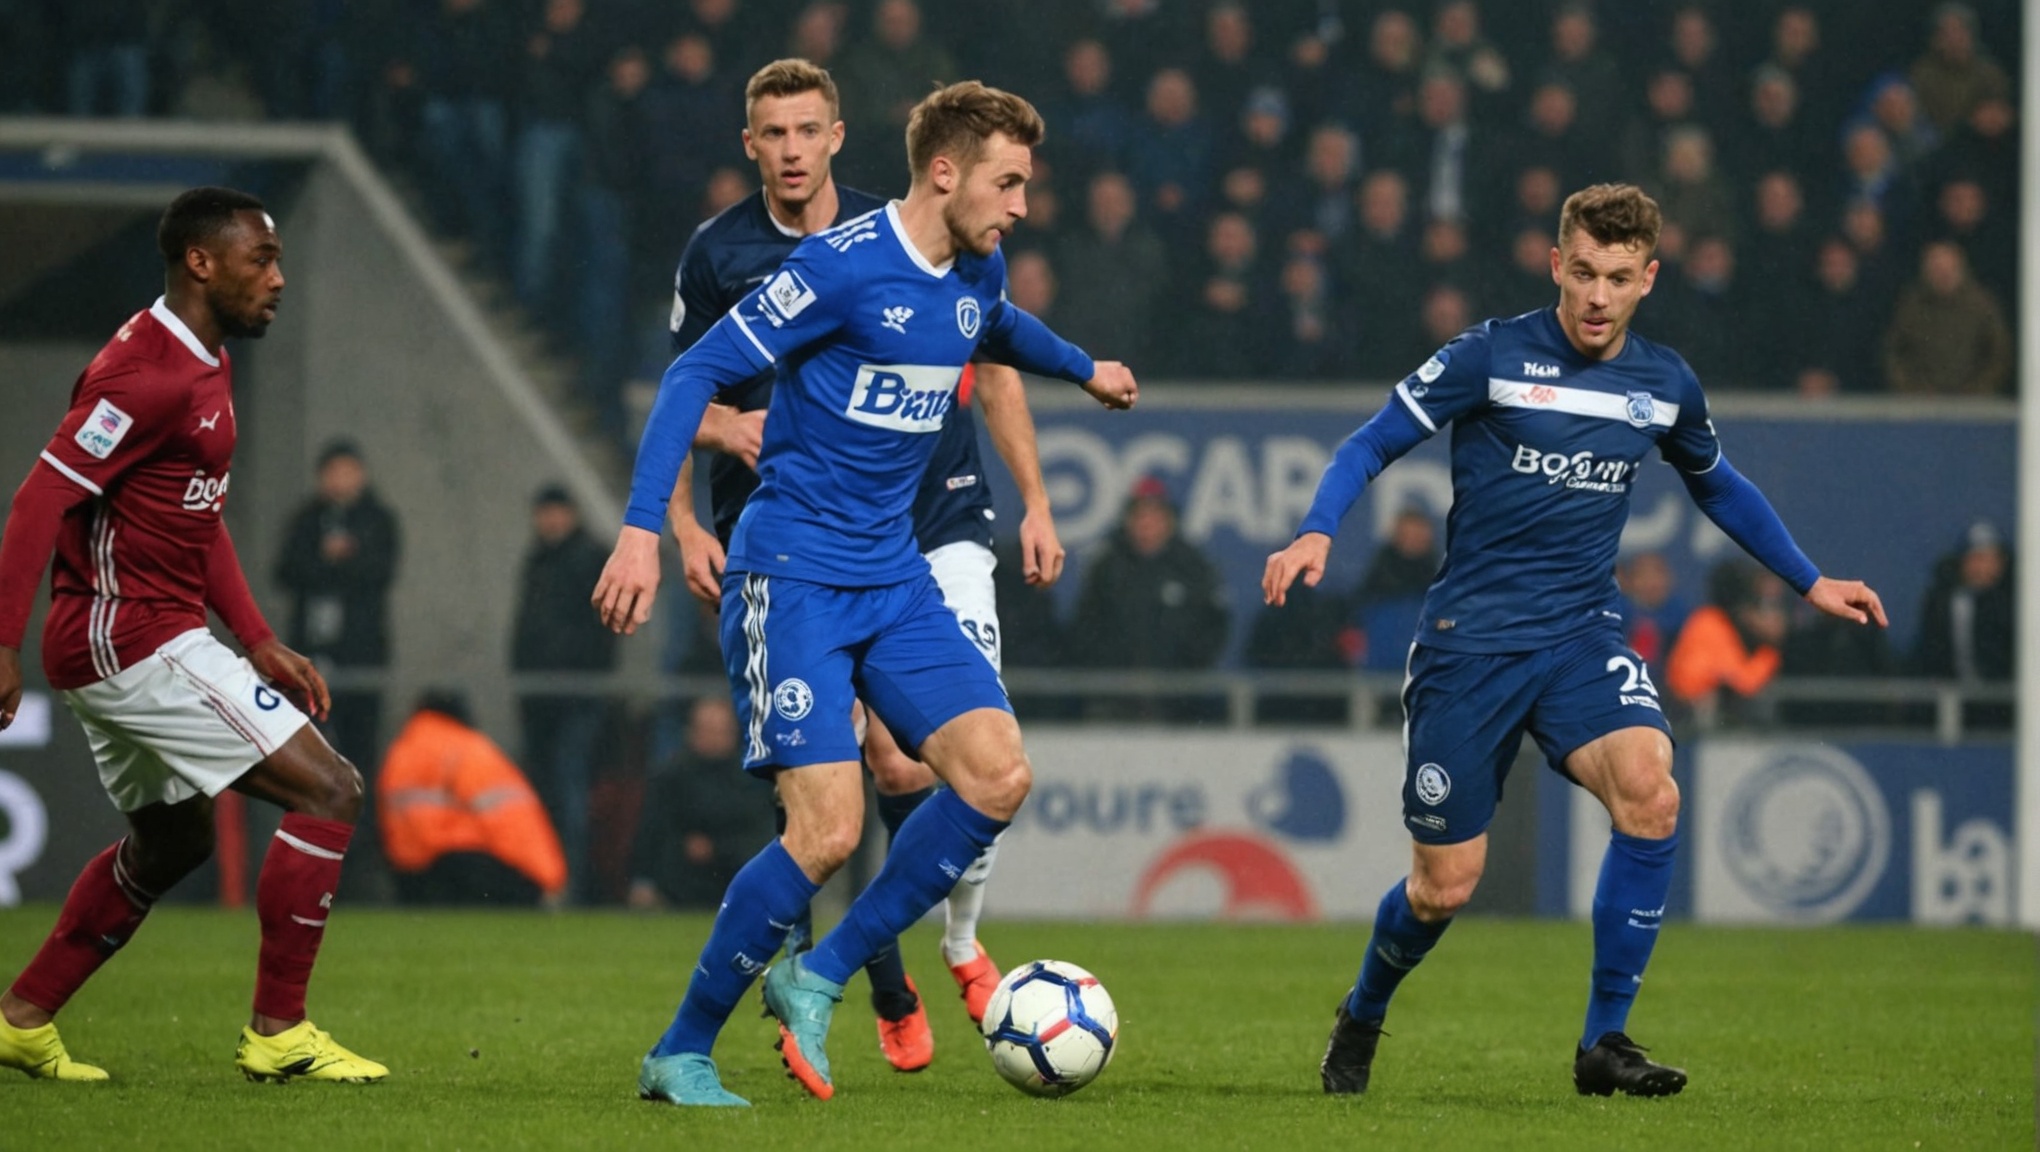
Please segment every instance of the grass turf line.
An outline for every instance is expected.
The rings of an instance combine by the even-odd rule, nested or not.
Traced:
[[[246,1084],[231,1065],[234,1037],[247,1012],[257,936],[253,914],[164,907],[59,1018],[73,1055],[109,1068],[116,1082],[95,1088],[0,1078],[0,1145],[10,1148],[475,1148],[782,1147],[947,1152],[1003,1148],[1400,1148],[2034,1148],[2035,947],[2032,936],[2006,932],[1855,927],[1794,931],[1668,927],[1630,1029],[1662,1059],[1689,1068],[1694,1083],[1676,1100],[1579,1098],[1568,1080],[1591,952],[1585,925],[1466,918],[1399,994],[1367,1097],[1326,1099],[1315,1071],[1335,1005],[1361,957],[1365,926],[987,924],[986,944],[1002,963],[1064,957],[1098,973],[1121,1010],[1122,1049],[1096,1085],[1059,1102],[1028,1099],[996,1078],[939,962],[936,933],[917,929],[904,944],[938,1037],[935,1066],[912,1077],[891,1072],[878,1053],[862,980],[855,981],[830,1038],[839,1095],[827,1104],[808,1100],[782,1075],[753,991],[716,1050],[728,1086],[757,1105],[746,1113],[693,1112],[635,1100],[636,1063],[668,1021],[708,926],[703,917],[339,910],[311,987],[312,1018],[347,1045],[392,1067],[391,1081],[374,1087]],[[0,911],[0,973],[25,963],[56,914],[46,907]]]

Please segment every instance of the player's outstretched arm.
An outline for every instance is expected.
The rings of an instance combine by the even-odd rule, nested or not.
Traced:
[[[704,412],[700,426],[693,439],[693,447],[715,451],[738,458],[747,466],[755,470],[762,445],[762,434],[766,413],[765,409],[744,412],[725,404],[711,403]]]
[[[1323,577],[1331,542],[1331,536],[1320,532],[1306,531],[1298,536],[1288,547],[1268,557],[1262,583],[1265,604],[1279,606],[1285,605],[1288,590],[1300,576],[1307,587],[1316,587]]]
[[[1837,580],[1822,576],[1807,591],[1804,598],[1811,604],[1825,613],[1861,624],[1874,622],[1880,627],[1888,627],[1888,620],[1879,595],[1861,580]]]
[[[694,469],[691,457],[683,461],[673,490],[668,517],[681,553],[684,577],[688,590],[699,600],[712,606],[719,605],[720,585],[726,559],[720,540],[701,525],[695,515],[691,481]]]
[[[1018,371],[1002,365],[979,363],[976,368],[976,394],[995,447],[1011,473],[1024,510],[1019,532],[1024,580],[1031,586],[1054,585],[1064,568],[1065,552],[1057,533],[1040,466],[1035,426],[1027,405],[1024,383]]]
[[[1085,390],[1109,409],[1120,410],[1132,409],[1138,398],[1138,387],[1132,373],[1123,363],[1114,361],[1097,361],[1094,375],[1082,385]]]

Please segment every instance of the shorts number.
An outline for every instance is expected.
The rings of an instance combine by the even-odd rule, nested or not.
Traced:
[[[959,620],[959,624],[966,635],[986,653],[997,653],[999,644],[996,625],[970,620]]]
[[[1625,697],[1636,692],[1640,688],[1654,698],[1658,697],[1659,693],[1652,682],[1647,666],[1638,661],[1625,656],[1610,657],[1604,669],[1608,672],[1622,671],[1625,675],[1625,680],[1618,693]]]

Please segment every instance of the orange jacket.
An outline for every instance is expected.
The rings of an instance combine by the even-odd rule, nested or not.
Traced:
[[[485,852],[517,870],[549,895],[564,889],[567,868],[556,833],[541,803],[522,773],[497,746],[483,734],[435,711],[426,710],[415,713],[388,749],[375,788],[384,849],[393,867],[402,872],[423,871],[441,856],[453,852]]]
[[[1718,687],[1725,687],[1740,696],[1750,697],[1762,690],[1779,669],[1781,657],[1777,649],[1766,645],[1748,651],[1728,614],[1718,606],[1708,605],[1693,612],[1679,633],[1668,660],[1667,681],[1675,698],[1691,703],[1707,696]]]

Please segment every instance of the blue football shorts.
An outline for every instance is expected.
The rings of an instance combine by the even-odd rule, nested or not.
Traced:
[[[1563,762],[1573,751],[1611,732],[1640,725],[1671,733],[1645,663],[1613,628],[1599,629],[1537,651],[1501,654],[1458,653],[1420,644],[1412,648],[1403,695],[1405,734],[1404,822],[1417,842],[1444,845],[1472,840],[1489,828],[1525,731],[1537,741],[1551,768],[1570,779]]]
[[[887,725],[909,755],[946,722],[979,708],[1011,709],[997,671],[961,628],[932,575],[878,587],[846,588],[763,574],[730,572],[724,576],[720,640],[741,731],[744,769],[760,775],[779,768],[858,760],[862,754],[853,723],[853,704],[860,699]]]

